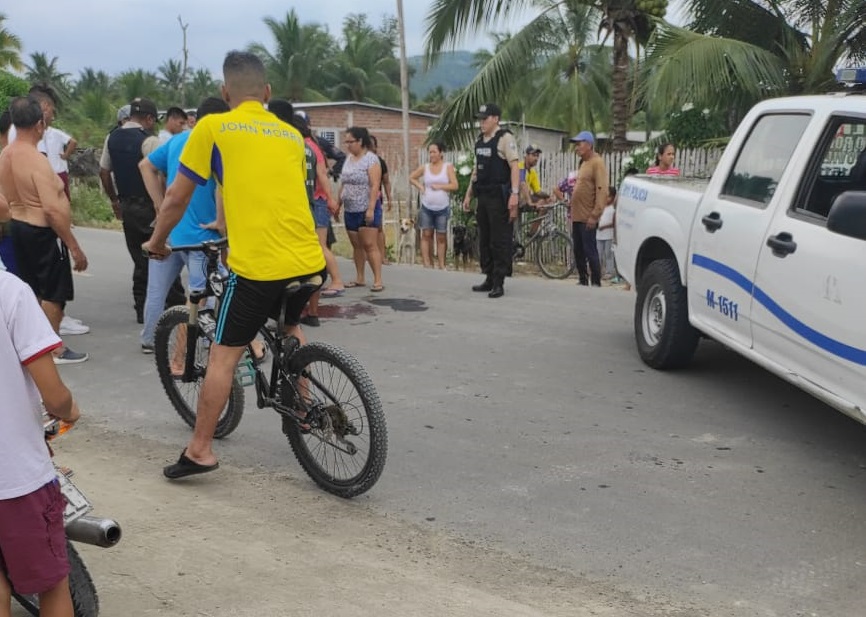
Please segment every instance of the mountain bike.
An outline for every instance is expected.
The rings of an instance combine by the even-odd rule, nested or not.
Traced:
[[[552,279],[565,279],[575,271],[572,238],[557,226],[554,215],[557,209],[568,207],[563,201],[548,206],[537,208],[528,205],[521,208],[521,213],[532,213],[536,215],[514,225],[515,233],[513,248],[513,257],[514,261],[522,259],[535,244],[535,262],[543,275]]]
[[[302,345],[296,337],[284,334],[285,326],[282,312],[275,331],[262,327],[257,338],[259,343],[247,347],[235,373],[228,401],[220,416],[215,437],[224,438],[238,427],[243,413],[245,385],[255,386],[257,408],[271,408],[281,417],[282,429],[300,465],[316,484],[328,492],[346,498],[364,493],[374,485],[383,471],[387,453],[387,432],[382,404],[370,377],[357,359],[338,347],[323,342],[312,342]],[[175,410],[190,427],[194,427],[199,392],[206,373],[210,347],[216,330],[215,309],[199,307],[209,297],[221,298],[227,277],[220,273],[221,252],[228,244],[222,239],[195,245],[173,247],[172,251],[202,251],[206,256],[206,290],[189,294],[189,306],[172,308],[164,312],[157,325],[155,336],[155,359],[161,382]],[[321,286],[321,276],[315,275],[289,285],[284,292],[283,308],[294,294]]]

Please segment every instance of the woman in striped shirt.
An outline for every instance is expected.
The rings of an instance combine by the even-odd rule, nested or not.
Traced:
[[[646,170],[646,174],[650,175],[671,176],[680,176],[680,170],[674,167],[675,149],[674,145],[670,143],[666,143],[659,146],[657,150],[656,161],[655,165],[650,167]]]

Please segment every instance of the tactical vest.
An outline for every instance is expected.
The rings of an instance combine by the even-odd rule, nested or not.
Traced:
[[[497,191],[501,190],[504,185],[510,186],[511,171],[509,163],[500,157],[498,153],[498,144],[502,135],[511,132],[506,129],[499,129],[489,141],[483,141],[484,137],[481,135],[475,145],[476,173],[475,190],[484,192]]]
[[[142,144],[149,135],[141,128],[122,128],[112,132],[109,137],[107,145],[119,199],[125,199],[144,198],[149,199],[138,165],[142,158]]]

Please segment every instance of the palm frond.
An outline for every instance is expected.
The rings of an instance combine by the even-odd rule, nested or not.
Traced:
[[[641,89],[643,96],[657,108],[674,108],[687,103],[715,108],[725,100],[745,97],[753,102],[769,96],[784,93],[786,86],[786,78],[782,61],[778,56],[758,46],[742,41],[701,34],[665,23],[660,25],[649,49],[647,74]]]
[[[429,68],[434,63],[436,55],[446,47],[456,45],[468,34],[483,30],[494,30],[504,23],[507,17],[533,4],[533,0],[435,0],[433,6],[425,19],[426,34],[425,39],[425,67]]]
[[[474,114],[484,102],[504,100],[512,88],[525,77],[527,71],[540,65],[553,48],[553,21],[548,11],[539,15],[516,34],[508,38],[481,69],[476,76],[443,112],[430,138],[440,140],[449,145],[465,145],[471,142],[474,131]]]

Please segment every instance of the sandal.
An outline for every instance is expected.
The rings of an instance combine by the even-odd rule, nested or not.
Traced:
[[[380,292],[384,290],[384,285],[379,284],[381,285],[375,285],[370,288],[371,293],[372,292]]]
[[[327,298],[331,298],[343,296],[345,292],[345,288],[337,289],[329,288],[321,291],[321,296]]]
[[[219,466],[219,461],[211,465],[205,465],[197,463],[185,455],[185,448],[176,463],[166,466],[163,471],[166,478],[173,479],[177,479],[193,475],[207,473],[216,470]]]
[[[351,281],[345,284],[345,288],[349,288],[364,287],[366,286],[365,283],[360,283],[356,281]]]

